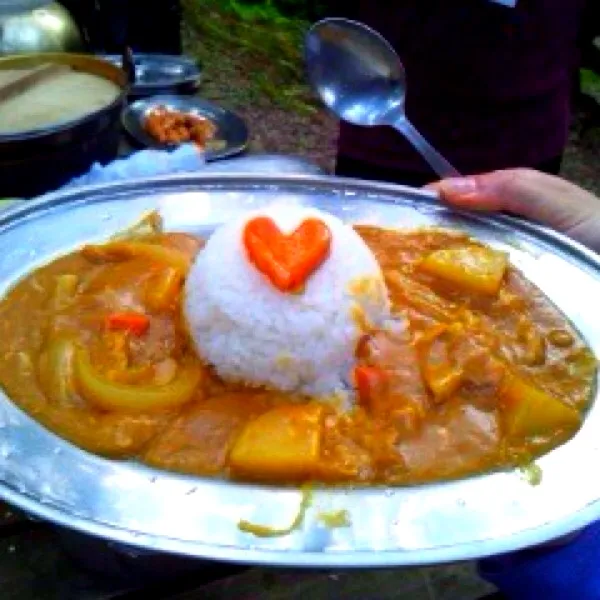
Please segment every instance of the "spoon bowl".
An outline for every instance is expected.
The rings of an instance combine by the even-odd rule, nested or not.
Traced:
[[[405,113],[406,83],[405,69],[399,57],[391,45],[378,33],[364,24],[340,18],[328,18],[317,23],[308,31],[305,42],[305,59],[309,82],[327,108],[344,121],[360,126],[391,126],[404,135],[440,177],[459,176],[458,171],[440,154],[429,143],[408,120]]]

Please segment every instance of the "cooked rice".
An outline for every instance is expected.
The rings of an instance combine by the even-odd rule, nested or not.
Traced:
[[[357,342],[369,327],[384,323],[390,316],[389,300],[381,270],[373,254],[353,228],[329,214],[296,206],[277,205],[242,217],[219,228],[211,237],[191,268],[185,287],[184,315],[199,355],[214,367],[223,379],[319,397],[337,396],[347,390]],[[329,257],[308,280],[301,294],[280,293],[249,261],[243,244],[243,231],[247,221],[260,214],[270,216],[285,234],[291,232],[307,218],[318,217],[327,224],[332,234],[332,244]]]

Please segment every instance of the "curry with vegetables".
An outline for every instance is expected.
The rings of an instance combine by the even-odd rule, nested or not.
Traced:
[[[372,331],[358,342],[353,378],[357,404],[348,411],[314,399],[224,382],[194,354],[181,314],[181,289],[192,259],[202,249],[203,240],[187,234],[148,232],[85,247],[33,272],[17,284],[0,304],[0,382],[11,399],[47,427],[82,448],[112,458],[134,458],[156,467],[187,473],[266,482],[384,483],[405,484],[451,478],[520,464],[566,441],[577,432],[593,391],[597,361],[576,331],[544,295],[509,264],[506,255],[479,243],[461,233],[443,230],[396,231],[363,226],[356,229],[376,256],[384,274],[398,326]]]

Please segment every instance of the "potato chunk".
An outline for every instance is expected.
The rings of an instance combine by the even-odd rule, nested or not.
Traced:
[[[470,246],[465,246],[438,250],[428,255],[420,264],[420,269],[429,274],[453,284],[467,292],[494,295],[498,293],[508,264],[508,258],[506,254],[486,247]]]
[[[542,436],[560,431],[573,431],[581,424],[581,417],[577,410],[567,405],[543,391],[514,375],[507,376],[500,392],[500,397],[504,407],[504,423],[506,432],[510,437],[523,439],[535,436]]]
[[[314,404],[303,405],[299,404],[276,407],[248,423],[236,440],[229,457],[229,465],[233,475],[254,480],[277,480],[298,481],[309,477],[316,472],[319,463],[321,439],[321,426],[324,407]]]

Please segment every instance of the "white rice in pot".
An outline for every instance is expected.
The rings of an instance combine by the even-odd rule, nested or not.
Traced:
[[[390,318],[389,299],[381,270],[373,254],[353,228],[329,214],[296,206],[276,205],[228,223],[216,230],[198,256],[189,273],[184,290],[184,316],[197,351],[226,380],[324,398],[338,395],[347,391],[358,339],[371,327],[380,325]],[[284,233],[291,233],[307,218],[319,218],[329,227],[332,238],[329,256],[309,278],[301,293],[282,293],[250,261],[243,243],[243,233],[247,222],[257,216],[270,216]]]

